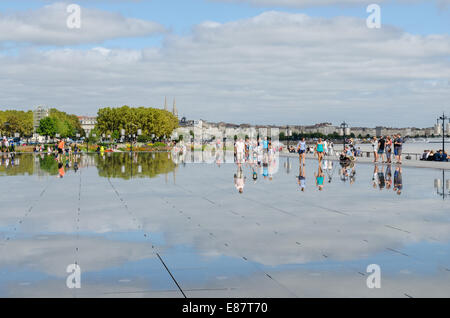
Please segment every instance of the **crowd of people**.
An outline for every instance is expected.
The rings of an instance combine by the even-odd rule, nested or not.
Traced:
[[[432,161],[445,162],[449,162],[450,160],[450,155],[446,154],[448,153],[446,152],[441,149],[441,150],[434,152],[436,151],[430,150],[424,150],[424,152],[420,160],[425,161]]]
[[[2,153],[14,153],[15,151],[15,144],[14,142],[10,142],[6,137],[4,137],[1,142],[1,146],[0,148]]]
[[[252,180],[256,183],[258,179],[258,171],[263,178],[272,181],[274,172],[276,169],[277,161],[276,153],[280,150],[278,144],[272,143],[272,140],[266,137],[257,139],[251,139],[246,137],[244,141],[242,138],[236,140],[234,144],[234,159],[238,169],[234,175],[234,180],[235,186],[239,193],[243,193],[246,178],[243,172],[243,167],[245,163],[252,171]]]
[[[402,164],[402,150],[404,142],[402,136],[398,134],[393,136],[383,136],[379,138],[375,137],[371,140],[372,149],[374,156],[374,162],[378,162],[379,159],[383,163],[392,163],[392,157],[396,157],[395,158],[397,164]]]

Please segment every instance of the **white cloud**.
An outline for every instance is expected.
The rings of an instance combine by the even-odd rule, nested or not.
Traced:
[[[95,9],[85,8],[81,9],[81,29],[69,29],[67,26],[67,19],[70,15],[67,11],[67,4],[61,3],[53,3],[45,6],[36,10],[20,11],[10,14],[0,14],[0,42],[30,43],[40,45],[69,45],[89,43],[101,43],[106,40],[127,37],[143,37],[165,32],[165,28],[161,25],[156,23],[132,18],[127,18],[119,14]]]
[[[376,0],[378,1],[370,0],[209,0],[216,2],[241,3],[247,3],[255,6],[280,7],[314,7],[318,6],[341,5],[348,5],[352,6],[359,5],[367,5],[372,3],[376,3],[378,4],[388,2],[397,2],[406,4],[411,3],[426,2],[423,0]],[[450,4],[450,0],[434,0],[434,2],[441,6],[445,6]]]
[[[25,51],[17,56],[0,55],[3,75],[0,79],[1,108],[46,104],[80,114],[93,113],[101,106],[137,105],[160,106],[165,96],[176,96],[180,112],[190,117],[238,122],[285,123],[306,123],[347,119],[355,124],[378,125],[431,125],[433,120],[426,117],[435,112],[441,112],[450,97],[449,83],[450,65],[450,37],[446,35],[416,36],[385,25],[380,30],[368,29],[363,19],[340,17],[327,19],[279,12],[267,12],[258,16],[223,24],[208,22],[195,26],[191,34],[186,36],[169,35],[165,38],[162,48],[150,48],[139,50],[110,49]]]

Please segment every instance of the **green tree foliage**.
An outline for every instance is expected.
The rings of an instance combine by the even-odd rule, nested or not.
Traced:
[[[49,117],[54,119],[56,124],[56,132],[62,137],[74,137],[78,133],[82,133],[81,125],[77,116],[75,115],[71,115],[53,108],[49,112]]]
[[[21,137],[28,137],[32,136],[33,132],[33,115],[32,111],[5,110],[7,111],[0,111],[0,130],[2,134],[12,136],[16,133],[20,133]]]
[[[58,130],[58,123],[56,119],[51,117],[47,117],[42,119],[41,119],[39,123],[39,127],[37,129],[37,133],[43,136],[54,138]]]
[[[49,112],[49,116],[45,118],[41,119],[37,131],[40,135],[52,137],[53,138],[57,134],[64,138],[70,137],[74,137],[78,133],[83,134],[82,128],[77,116],[75,115],[71,115],[53,108]]]
[[[125,129],[127,135],[132,134],[137,134],[138,129],[142,129],[142,134],[150,137],[153,133],[158,139],[164,136],[170,136],[174,129],[178,128],[178,119],[171,113],[167,111],[159,109],[142,107],[136,108],[132,108],[128,106],[124,106],[119,108],[103,108],[98,111],[97,122],[97,128],[100,133],[115,135],[120,133],[121,129]]]

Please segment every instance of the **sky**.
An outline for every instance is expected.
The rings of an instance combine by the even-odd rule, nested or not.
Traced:
[[[0,2],[0,109],[33,109],[39,104],[79,115],[95,115],[100,107],[139,106],[162,107],[166,96],[170,105],[175,97],[179,114],[188,118],[251,124],[304,125],[322,122],[341,123],[344,119],[352,126],[400,126],[431,127],[443,111],[450,112],[450,0],[423,1],[419,0],[205,0],[86,0],[70,1],[21,0]],[[370,14],[366,9],[370,3],[381,7],[381,28],[369,28],[366,21]],[[67,7],[74,3],[81,7],[80,28],[69,28]]]

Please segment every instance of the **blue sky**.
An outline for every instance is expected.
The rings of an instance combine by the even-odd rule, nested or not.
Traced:
[[[342,120],[342,111],[348,113],[348,120],[358,125],[376,125],[431,126],[433,120],[424,117],[425,110],[438,113],[447,110],[450,93],[450,1],[392,0],[380,1],[382,29],[370,30],[365,26],[367,2],[345,5],[360,0],[315,0],[334,4],[329,5],[302,7],[294,5],[312,0],[221,0],[172,0],[134,1],[130,0],[65,2],[25,0],[0,2],[0,22],[4,21],[0,36],[0,62],[7,77],[0,74],[0,109],[15,108],[32,109],[37,104],[47,105],[78,114],[94,115],[99,107],[126,104],[133,106],[161,106],[165,95],[171,100],[176,97],[182,115],[214,121],[290,124]],[[65,6],[70,3],[81,4],[84,28],[78,33],[65,27]],[[281,1],[295,6],[272,6],[256,4],[277,3]],[[406,111],[414,117],[412,122],[401,115]],[[290,116],[293,112],[301,112],[301,119]],[[317,114],[317,108],[326,113],[326,118]],[[255,107],[265,111],[255,116]],[[81,66],[70,66],[75,59]],[[50,89],[55,93],[42,95]],[[389,111],[393,116],[380,115]]]

